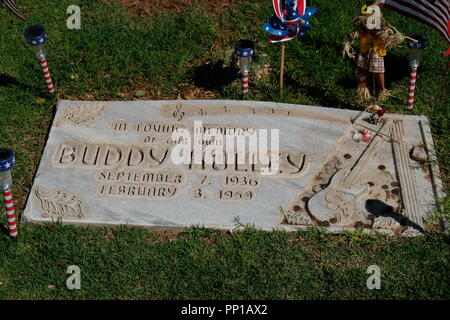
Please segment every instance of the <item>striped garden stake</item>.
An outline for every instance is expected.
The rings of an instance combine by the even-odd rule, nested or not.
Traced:
[[[42,58],[39,62],[42,69],[42,71],[48,90],[50,94],[53,94],[55,90],[54,87],[50,73],[46,58]]]
[[[249,77],[248,73],[244,73],[243,75],[242,73],[242,89],[243,95],[248,95],[249,89]]]
[[[25,38],[29,44],[33,46],[34,50],[35,50],[36,56],[40,64],[46,85],[49,93],[52,94],[54,93],[55,89],[49,69],[47,60],[46,59],[46,54],[44,49],[44,45],[47,39],[47,36],[44,28],[40,25],[32,25],[27,28],[24,33]]]
[[[411,69],[410,76],[408,94],[408,100],[407,104],[408,108],[413,108],[414,104],[414,97],[416,84],[417,76],[417,69],[419,68],[413,67]]]
[[[411,38],[410,39],[407,44],[410,49],[409,60],[409,64],[411,69],[410,76],[408,92],[408,96],[407,107],[412,109],[414,105],[414,98],[417,78],[417,74],[418,68],[420,64],[423,50],[426,46],[427,42],[427,38],[423,35],[416,33],[412,33],[414,34],[409,34],[407,38]]]
[[[251,58],[254,53],[254,45],[252,41],[248,40],[238,40],[235,45],[235,54],[239,57],[239,61],[242,83],[242,92],[244,96],[247,96],[249,91],[249,80],[250,64]]]
[[[9,233],[11,237],[16,238],[18,234],[15,214],[13,200],[11,189],[12,187],[12,182],[11,171],[14,166],[15,162],[14,158],[14,154],[12,150],[2,148],[0,151],[0,188],[3,192],[3,198],[6,210],[7,221],[8,225]]]
[[[8,225],[9,233],[11,237],[16,238],[18,234],[17,229],[15,214],[13,200],[12,196],[11,189],[8,189],[3,191],[3,196],[6,209],[7,221]]]

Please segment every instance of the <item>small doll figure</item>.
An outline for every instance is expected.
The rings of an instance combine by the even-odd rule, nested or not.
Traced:
[[[381,109],[377,111],[372,113],[369,118],[369,122],[372,124],[377,125],[380,119],[387,111],[387,109],[382,107],[381,108]]]
[[[377,0],[368,0],[367,5],[363,7],[362,14],[355,18],[353,22],[355,30],[346,37],[344,41],[344,49],[343,56],[347,55],[354,60],[355,54],[352,45],[357,38],[360,38],[360,47],[357,59],[358,76],[357,77],[357,95],[363,101],[371,101],[372,97],[367,84],[369,79],[369,75],[373,73],[373,78],[378,86],[378,96],[374,91],[373,94],[377,97],[376,101],[383,102],[389,97],[389,93],[385,86],[385,79],[384,75],[385,71],[384,62],[388,47],[394,47],[400,45],[404,40],[404,36],[389,24],[383,17],[379,8],[376,4]]]

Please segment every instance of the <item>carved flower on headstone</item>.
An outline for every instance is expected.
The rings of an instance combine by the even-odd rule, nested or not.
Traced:
[[[374,224],[373,222],[372,228],[377,229],[384,229],[395,230],[400,227],[400,223],[395,219],[392,217],[387,217],[381,216],[374,219]]]
[[[58,120],[54,126],[58,127],[65,122],[69,122],[76,125],[82,125],[88,122],[95,121],[104,115],[105,108],[108,103],[94,102],[80,105],[73,107],[66,112],[63,117]]]
[[[57,190],[53,192],[49,193],[42,193],[39,191],[39,187],[35,187],[34,193],[40,202],[41,211],[43,217],[67,217],[86,218],[87,215],[84,209],[82,200],[76,196],[67,192],[61,190]]]
[[[302,209],[296,210],[298,211],[292,210],[284,210],[281,205],[278,208],[279,212],[284,216],[283,224],[296,225],[301,225],[310,226],[315,225],[315,224],[309,216],[307,212]]]

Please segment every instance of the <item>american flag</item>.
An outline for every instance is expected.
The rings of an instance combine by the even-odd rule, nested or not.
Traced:
[[[20,13],[16,7],[16,6],[13,0],[0,0],[5,3],[8,8],[18,17],[24,21],[27,21],[25,17]]]
[[[398,13],[414,19],[426,24],[434,28],[444,36],[450,44],[450,30],[448,30],[448,25],[450,18],[450,13],[449,0],[379,0],[378,4],[380,7],[392,10]]]

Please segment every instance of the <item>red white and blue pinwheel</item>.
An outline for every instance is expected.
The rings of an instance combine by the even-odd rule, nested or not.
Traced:
[[[294,38],[303,36],[311,26],[309,20],[318,10],[315,8],[308,8],[306,5],[306,0],[272,0],[275,13],[270,19],[269,23],[265,23],[263,27],[265,31],[271,34],[269,41],[273,43],[288,41]]]

